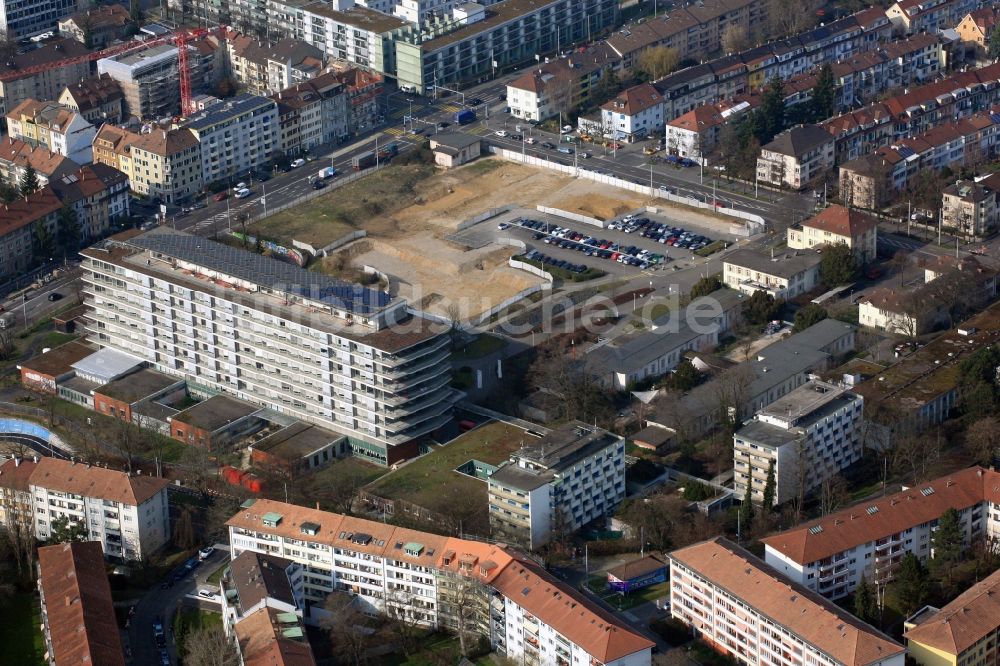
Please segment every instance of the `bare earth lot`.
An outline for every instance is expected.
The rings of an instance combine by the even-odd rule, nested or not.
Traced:
[[[391,290],[420,308],[444,316],[471,317],[540,282],[539,277],[508,267],[506,261],[517,249],[492,243],[478,249],[469,249],[446,240],[462,221],[494,208],[512,205],[529,209],[541,204],[605,220],[659,202],[606,185],[496,159],[482,159],[470,165],[441,173],[425,165],[394,166],[258,223],[264,235],[288,242],[293,238],[321,247],[356,229],[365,229],[369,237],[349,245],[314,268],[349,278],[363,266],[370,266],[391,277]],[[719,219],[681,209],[666,209],[667,216],[678,220],[723,226]]]

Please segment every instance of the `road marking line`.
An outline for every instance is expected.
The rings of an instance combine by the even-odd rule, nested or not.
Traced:
[[[384,133],[394,136],[400,136],[404,134],[404,130],[397,128],[385,129]]]

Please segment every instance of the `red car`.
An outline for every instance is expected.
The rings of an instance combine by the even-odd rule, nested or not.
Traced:
[[[225,200],[228,196],[228,192],[226,191],[222,191],[213,196],[213,200],[217,202],[219,202]]]

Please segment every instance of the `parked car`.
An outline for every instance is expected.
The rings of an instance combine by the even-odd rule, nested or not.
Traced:
[[[440,122],[438,123],[437,124],[437,130],[441,130],[445,129],[450,126],[450,122]]]
[[[200,589],[197,593],[199,597],[210,600],[215,600],[219,597],[217,593],[209,589]]]
[[[199,550],[198,555],[201,560],[204,560],[211,556],[215,551],[214,546],[207,546]]]
[[[544,142],[540,144],[542,148],[550,149],[555,149],[555,145],[549,142]]]
[[[250,189],[244,187],[244,188],[240,189],[235,192],[235,197],[239,199],[243,199],[251,195],[252,193]]]
[[[224,200],[228,197],[228,191],[221,191],[213,196],[213,201],[220,202]]]
[[[297,168],[302,166],[306,164],[306,160],[301,158],[298,158],[290,163],[291,168]]]
[[[572,132],[574,128],[570,125],[564,125],[561,130],[561,134],[568,134]]]
[[[508,223],[499,223],[498,226],[498,230],[503,231],[509,229],[511,225]]]

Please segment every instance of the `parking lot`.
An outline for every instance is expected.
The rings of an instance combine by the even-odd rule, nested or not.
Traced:
[[[570,272],[582,272],[581,266],[619,275],[634,275],[636,271],[656,271],[671,266],[672,262],[692,259],[694,251],[711,243],[714,239],[699,228],[683,228],[650,214],[627,216],[613,220],[607,229],[600,229],[554,216],[540,214],[515,216],[508,221],[499,223],[495,233],[507,235],[525,243],[528,253],[535,252],[530,258],[547,263],[568,262]]]

